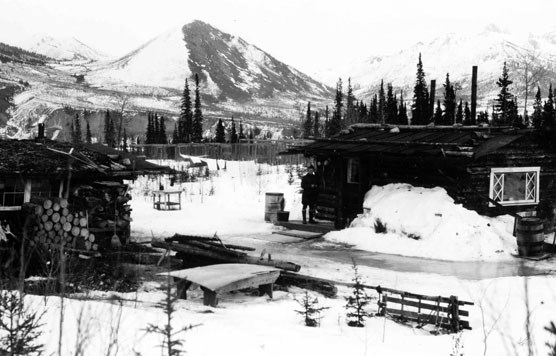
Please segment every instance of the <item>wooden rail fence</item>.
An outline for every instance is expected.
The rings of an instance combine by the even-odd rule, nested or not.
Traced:
[[[457,296],[444,297],[440,296],[430,296],[377,286],[372,286],[364,285],[364,288],[376,290],[379,295],[378,307],[379,305],[378,315],[385,316],[389,316],[396,320],[403,321],[413,321],[419,324],[431,324],[442,328],[452,332],[458,332],[464,329],[471,330],[469,321],[461,319],[469,316],[469,312],[459,307],[466,305],[472,305],[475,303],[459,300]]]
[[[131,145],[130,150],[132,154],[145,156],[148,159],[168,159],[181,160],[183,155],[195,156],[216,159],[234,160],[238,161],[247,160],[253,160],[258,163],[281,164],[302,164],[306,163],[306,159],[301,155],[286,155],[282,156],[278,154],[285,151],[290,147],[303,144],[309,142],[308,140],[265,140],[261,141],[253,140],[243,140],[239,143],[234,144],[218,143],[199,143],[177,144],[147,144]]]

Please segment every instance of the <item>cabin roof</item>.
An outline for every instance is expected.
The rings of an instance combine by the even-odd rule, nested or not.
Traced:
[[[519,130],[504,128],[465,127],[414,127],[408,126],[404,127],[371,125],[354,125],[329,139],[318,139],[311,143],[289,148],[286,153],[301,153],[309,155],[331,154],[353,156],[380,154],[409,156],[414,155],[431,155],[458,156],[476,159],[494,152],[527,135],[530,130]]]
[[[123,152],[98,144],[75,144],[64,142],[24,140],[0,140],[0,174],[4,176],[24,175],[29,176],[59,175],[67,173],[70,167],[68,163],[71,162],[71,168],[72,174],[85,176],[90,175],[95,178],[103,176],[114,176],[131,177],[137,174],[160,173],[172,173],[172,169],[141,160],[131,154]]]

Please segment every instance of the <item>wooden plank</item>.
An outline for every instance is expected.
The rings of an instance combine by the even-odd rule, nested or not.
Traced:
[[[408,306],[430,310],[435,310],[439,309],[439,312],[450,313],[450,308],[442,306],[438,307],[435,305],[416,301],[408,300],[406,295],[404,300],[397,298],[391,296],[393,295],[389,295],[388,300],[389,303],[393,303],[402,304]],[[464,310],[459,310],[459,315],[464,316],[469,316],[468,312]]]
[[[216,292],[223,292],[256,286],[263,284],[273,283],[278,277],[281,272],[277,269],[272,267],[251,265],[252,264],[218,264],[175,271],[160,274],[189,281],[197,284]]]
[[[414,320],[418,320],[422,322],[426,322],[432,324],[436,324],[436,315],[424,314],[420,314],[416,312],[410,311],[391,308],[386,307],[386,313],[391,315]],[[449,322],[449,316],[439,317],[439,320],[445,320]],[[388,298],[388,302],[390,302],[390,298]]]
[[[363,288],[378,290],[389,293],[394,294],[404,295],[410,298],[427,300],[436,302],[440,299],[440,302],[449,303],[451,299],[447,297],[423,295],[404,291],[395,289],[378,286],[363,285],[362,284]],[[458,305],[474,305],[474,303],[460,300],[458,300]],[[351,287],[354,286],[351,284],[345,284]]]

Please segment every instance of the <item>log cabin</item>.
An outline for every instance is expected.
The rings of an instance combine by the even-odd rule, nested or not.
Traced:
[[[365,124],[355,124],[331,139],[318,139],[311,143],[289,148],[284,154],[303,154],[315,160],[320,192],[317,207],[317,219],[333,221],[336,228],[343,228],[362,211],[364,195],[374,185],[384,185],[392,183],[405,183],[423,187],[443,187],[456,202],[481,214],[490,216],[534,210],[554,211],[552,207],[556,200],[556,151],[543,144],[534,130],[497,127],[451,127],[396,126]]]

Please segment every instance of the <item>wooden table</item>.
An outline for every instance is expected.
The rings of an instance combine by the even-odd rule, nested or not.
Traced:
[[[193,283],[198,284],[204,293],[203,301],[205,305],[216,306],[218,302],[218,294],[251,287],[259,287],[259,295],[267,294],[272,298],[273,285],[280,274],[280,270],[272,267],[247,264],[218,264],[214,265],[193,268],[158,274],[173,277],[178,283],[178,291],[182,299],[187,299],[187,290]]]
[[[182,191],[157,190],[152,191],[153,207],[158,210],[171,210],[175,208],[181,211],[181,195]],[[178,197],[178,201],[172,201],[171,197],[175,195],[179,196]]]

